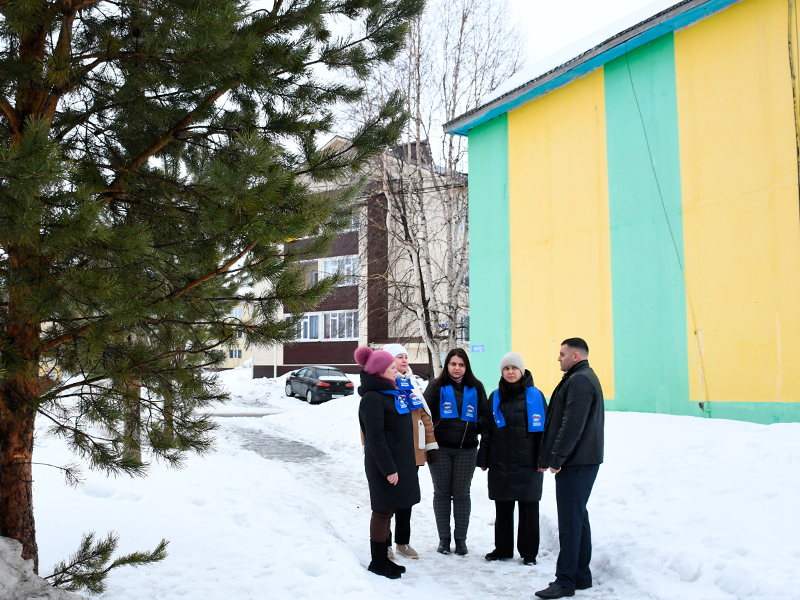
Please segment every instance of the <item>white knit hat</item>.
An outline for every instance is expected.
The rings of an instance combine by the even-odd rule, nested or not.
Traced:
[[[384,345],[383,350],[389,352],[394,358],[401,354],[409,355],[406,349],[402,344],[391,343],[393,344],[388,344]]]
[[[512,366],[518,368],[520,372],[524,374],[525,368],[523,359],[519,353],[513,352],[509,352],[501,359],[500,366],[501,373],[506,366]]]

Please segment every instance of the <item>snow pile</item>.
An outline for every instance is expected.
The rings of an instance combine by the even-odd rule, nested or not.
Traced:
[[[205,457],[190,457],[181,472],[154,465],[147,480],[111,479],[90,472],[86,485],[76,490],[65,488],[57,470],[35,465],[37,524],[42,565],[51,565],[74,551],[82,532],[117,530],[121,536],[120,553],[152,548],[163,536],[171,541],[167,560],[152,566],[111,571],[106,598],[117,600],[147,598],[209,600],[222,598],[327,599],[433,598],[444,600],[468,597],[529,598],[553,579],[558,549],[553,475],[547,474],[541,510],[542,538],[537,566],[523,567],[519,559],[498,565],[482,559],[493,547],[494,504],[487,499],[485,472],[474,473],[468,557],[436,554],[438,539],[432,509],[432,487],[427,467],[419,470],[423,501],[412,512],[412,542],[421,559],[404,562],[409,571],[395,582],[367,573],[369,504],[357,418],[358,397],[352,396],[313,406],[284,394],[285,378],[252,380],[247,369],[235,369],[220,376],[234,398],[222,411],[280,412],[262,417],[219,417],[217,452]],[[796,600],[800,589],[800,424],[764,425],[661,415],[607,413],[606,458],[589,504],[594,537],[594,587],[575,597],[614,599]],[[37,439],[36,462],[62,464],[70,458],[61,444],[42,435]]]
[[[48,582],[34,573],[32,560],[26,560],[22,558],[22,546],[18,541],[0,536],[0,597],[4,600],[86,600],[82,597],[51,586]]]

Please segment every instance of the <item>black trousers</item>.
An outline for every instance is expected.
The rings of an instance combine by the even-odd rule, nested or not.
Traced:
[[[411,531],[411,521],[412,507],[395,511],[395,543],[401,545],[409,544]],[[417,466],[417,471],[419,471],[419,466]]]
[[[395,543],[401,545],[409,544],[411,531],[411,519],[412,507],[395,511]]]
[[[586,506],[599,469],[599,465],[582,465],[578,466],[563,467],[555,476],[560,550],[556,567],[556,584],[575,591],[577,585],[587,585],[592,583],[592,576],[589,566],[592,552],[591,533],[588,512]]]
[[[517,548],[521,557],[535,559],[538,553],[540,539],[539,520],[539,502],[518,502],[519,508],[519,517],[517,533]],[[514,554],[514,517],[515,501],[495,501],[496,509],[495,534],[495,550],[501,556],[511,558]]]

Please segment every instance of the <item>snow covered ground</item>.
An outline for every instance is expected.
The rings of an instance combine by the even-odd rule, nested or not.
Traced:
[[[528,598],[552,580],[558,548],[553,476],[547,474],[541,510],[542,538],[538,566],[524,567],[519,559],[498,565],[482,559],[493,547],[494,506],[487,498],[485,473],[477,470],[472,487],[473,508],[466,557],[436,554],[437,535],[431,506],[432,488],[426,467],[421,469],[422,503],[413,509],[411,541],[422,557],[403,561],[409,571],[395,582],[367,573],[369,504],[356,416],[358,397],[350,397],[315,406],[283,396],[283,380],[251,380],[249,369],[240,368],[221,375],[235,398],[230,405],[216,409],[220,426],[216,453],[190,458],[181,472],[154,465],[147,480],[109,479],[92,472],[81,489],[65,488],[60,473],[49,467],[35,466],[35,505],[42,574],[76,548],[82,532],[117,530],[121,535],[120,552],[153,548],[163,536],[170,540],[169,556],[161,565],[113,571],[105,599],[300,599],[453,598]],[[595,587],[575,597],[618,599],[800,599],[800,424],[763,425],[660,415],[607,413],[605,458],[589,506],[593,530]],[[40,435],[34,457],[40,463],[63,464],[71,459],[58,441]]]

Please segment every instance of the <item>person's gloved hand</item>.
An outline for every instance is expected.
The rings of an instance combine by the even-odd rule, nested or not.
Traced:
[[[437,456],[437,450],[435,449],[431,449],[426,452],[426,459],[429,464],[432,464],[436,462]]]

